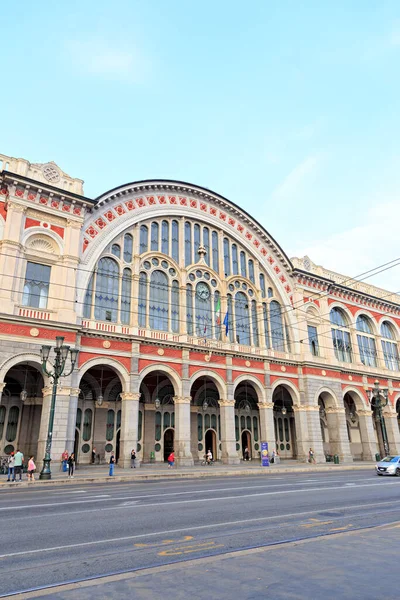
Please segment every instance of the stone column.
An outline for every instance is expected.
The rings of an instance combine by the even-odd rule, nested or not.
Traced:
[[[52,441],[51,455],[51,459],[55,461],[61,460],[61,454],[66,449],[67,439],[67,433],[69,418],[69,411],[71,388],[67,387],[57,386],[57,392],[55,406]],[[38,462],[42,461],[45,455],[45,451],[49,422],[52,392],[52,385],[42,389],[43,397],[42,411],[39,434],[37,457]],[[52,470],[55,470],[53,465]]]
[[[330,448],[330,453],[333,455],[338,454],[340,462],[353,462],[353,457],[351,453],[346,424],[346,413],[344,408],[334,407],[328,407],[326,410],[326,416],[328,429]]]
[[[189,396],[184,397],[174,396],[175,414],[175,429],[174,450],[176,463],[180,466],[192,466],[194,462],[191,451],[190,409],[191,405],[191,397]]]
[[[76,421],[76,419],[80,389],[78,388],[71,388],[70,393],[70,397],[69,406],[67,427],[66,440],[66,448],[71,454],[74,450]]]
[[[359,427],[361,440],[362,444],[363,460],[370,461],[375,461],[375,455],[377,452],[377,447],[375,435],[372,418],[373,418],[371,409],[366,409],[364,410],[357,410],[357,413],[359,421]]]
[[[323,447],[322,435],[320,421],[319,406],[308,406],[306,411],[308,416],[307,418],[308,422],[309,441],[308,448],[306,449],[308,457],[308,451],[311,446],[314,452],[314,457],[317,463],[325,463],[326,461],[324,452]]]
[[[274,425],[274,415],[273,410],[274,404],[271,402],[267,403],[259,403],[258,408],[259,408],[260,422],[260,431],[261,441],[268,442],[268,447],[269,455],[271,456],[273,450],[276,450],[275,430]]]
[[[120,455],[118,465],[123,468],[130,468],[130,458],[132,449],[137,450],[138,436],[139,401],[141,394],[139,393],[124,392],[120,394],[121,400],[121,426],[120,449]],[[136,467],[140,466],[140,462],[137,458],[136,463]]]
[[[306,461],[308,458],[308,454],[310,445],[308,437],[309,437],[308,430],[308,416],[307,407],[301,407],[295,406],[293,407],[295,422],[296,443],[297,455],[297,459],[301,461]],[[316,450],[317,449],[313,448],[315,453],[316,455]]]
[[[400,455],[400,433],[398,421],[397,414],[386,407],[383,411],[383,415],[385,423],[388,440],[389,447],[389,451],[391,455]]]
[[[236,450],[235,423],[235,400],[219,399],[221,429],[221,456],[223,464],[240,464],[240,459]]]

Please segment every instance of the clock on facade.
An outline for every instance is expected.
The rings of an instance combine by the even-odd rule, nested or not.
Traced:
[[[197,296],[201,299],[203,300],[207,300],[210,296],[210,292],[209,288],[206,283],[201,282],[197,285],[196,292]]]

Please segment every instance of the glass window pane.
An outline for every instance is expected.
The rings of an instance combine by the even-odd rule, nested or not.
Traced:
[[[115,415],[114,410],[110,409],[107,413],[106,434],[106,441],[112,441],[114,436],[114,419]]]
[[[210,233],[208,228],[204,226],[203,231],[203,245],[206,251],[205,259],[206,263],[210,266]]]
[[[281,351],[285,351],[284,337],[284,333],[282,317],[280,304],[276,301],[272,301],[270,304],[270,326],[272,346],[273,349]]]
[[[256,302],[254,299],[252,302],[252,327],[253,341],[253,345],[258,346],[259,346],[258,324],[257,311],[257,307]]]
[[[186,311],[187,333],[191,335],[193,334],[193,290],[191,284],[187,284],[186,289]]]
[[[251,345],[250,328],[249,303],[246,295],[242,292],[237,292],[235,296],[235,311],[236,333],[236,342],[242,344],[247,345]]]
[[[139,295],[138,314],[138,318],[139,326],[146,327],[147,303],[147,275],[142,272],[139,278]]]
[[[16,438],[18,426],[19,416],[19,407],[15,406],[12,406],[9,411],[8,417],[8,421],[6,431],[6,442],[13,442]]]
[[[121,249],[119,245],[120,244],[113,244],[111,248],[111,253],[118,258],[120,258],[121,253]]]
[[[226,277],[230,276],[231,272],[230,263],[230,249],[229,240],[226,238],[224,238],[223,246],[224,248],[224,267],[225,275]]]
[[[247,278],[247,270],[246,257],[244,252],[242,250],[240,253],[240,262],[241,276]]]
[[[153,222],[151,225],[151,251],[158,251],[159,245],[159,239],[158,241],[159,235],[159,226],[157,222]]]
[[[218,273],[219,271],[219,257],[218,238],[218,234],[215,230],[212,233],[212,266],[214,270]]]
[[[195,223],[194,228],[194,263],[198,262],[199,258],[199,254],[198,253],[200,246],[200,225]]]
[[[130,324],[131,302],[131,287],[132,279],[131,270],[126,267],[123,271],[122,285],[121,292],[121,322],[125,324]]]
[[[239,271],[238,262],[238,253],[237,246],[236,244],[232,244],[232,274],[234,275],[238,275]]]
[[[86,319],[91,317],[91,313],[93,297],[93,290],[94,274],[92,274],[90,278],[87,290],[85,296],[84,304],[83,309],[83,315]]]
[[[115,260],[108,257],[105,257],[99,260],[96,281],[95,304],[94,314],[96,319],[108,321],[116,322],[118,317],[119,278],[119,267]]]
[[[265,343],[267,348],[270,348],[269,328],[268,315],[267,304],[263,303],[263,313],[264,327]]]
[[[235,338],[234,337],[235,334],[234,329],[234,323],[233,306],[233,302],[232,295],[228,293],[227,297],[228,317],[228,336],[230,341],[233,342]]]
[[[179,332],[179,285],[178,281],[173,281],[171,291],[171,326],[172,332],[177,333]]]
[[[262,298],[265,298],[266,296],[266,295],[265,277],[263,273],[260,273],[260,286]]]
[[[308,335],[309,345],[311,353],[315,356],[319,356],[319,350],[318,337],[317,328],[313,326],[308,325]]]
[[[156,269],[151,275],[150,286],[149,318],[150,328],[155,330],[168,331],[169,309],[168,279],[165,273]]]
[[[162,224],[162,235],[161,248],[161,252],[164,254],[169,255],[169,223],[163,219]]]
[[[209,286],[205,282],[201,282],[196,285],[195,303],[196,313],[195,311],[196,334],[198,337],[211,338],[213,337],[213,330],[211,306],[211,294]]]
[[[146,225],[142,225],[140,228],[140,254],[144,253],[148,251],[148,229]]]
[[[192,260],[192,246],[191,229],[191,225],[189,222],[185,222],[185,266],[191,265],[193,261]]]
[[[172,222],[172,258],[175,262],[179,263],[179,226],[178,221],[174,220]]]
[[[51,268],[50,266],[29,262],[27,264],[22,302],[23,305],[35,308],[46,308],[47,306],[50,278]]]
[[[92,410],[90,409],[86,409],[84,413],[83,432],[82,437],[84,442],[90,440],[91,436],[92,420]]]
[[[248,262],[249,276],[250,281],[252,281],[252,283],[255,283],[254,264],[253,260],[251,258]]]
[[[129,263],[132,262],[133,248],[133,238],[131,234],[127,233],[124,237],[124,261]]]

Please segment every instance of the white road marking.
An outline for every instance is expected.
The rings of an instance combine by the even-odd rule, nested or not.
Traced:
[[[130,540],[157,536],[160,535],[168,535],[176,533],[188,532],[234,525],[244,524],[254,522],[258,522],[289,518],[292,517],[307,516],[311,514],[317,514],[325,509],[321,508],[316,510],[282,514],[272,516],[232,521],[196,526],[189,526],[182,528],[147,533],[108,539],[98,540],[52,547],[23,551],[0,555],[0,559],[31,554],[36,554],[67,549],[113,543]],[[370,503],[366,504],[347,506],[330,507],[328,511],[333,511],[372,507],[377,508],[377,503]],[[392,505],[396,503],[400,503],[400,500],[396,501],[379,502],[379,507],[387,504]],[[350,516],[354,519],[354,514]]]

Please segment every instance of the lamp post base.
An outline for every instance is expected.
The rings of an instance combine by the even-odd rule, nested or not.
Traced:
[[[43,462],[43,466],[42,471],[41,471],[39,476],[39,480],[50,480],[51,478],[51,470],[50,465],[51,459],[49,458],[45,458]]]

